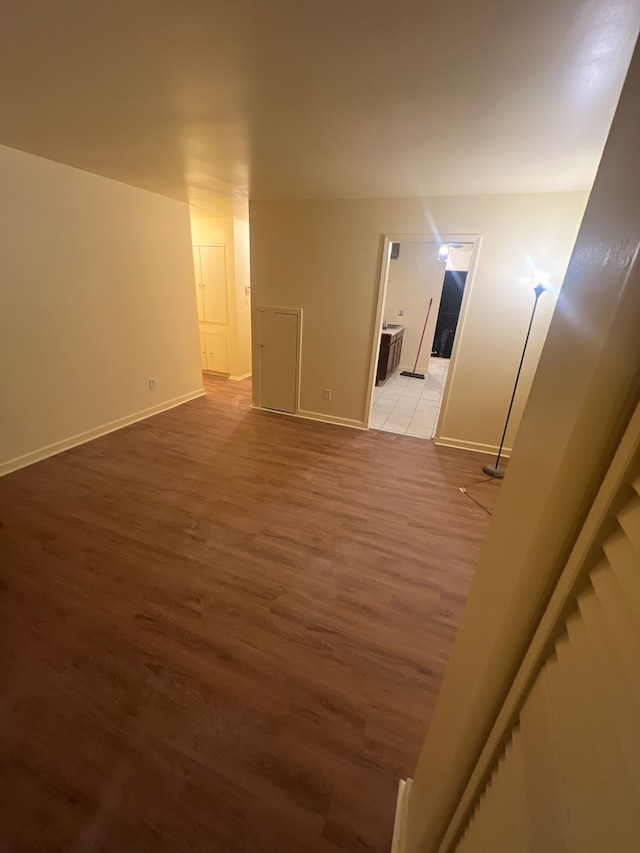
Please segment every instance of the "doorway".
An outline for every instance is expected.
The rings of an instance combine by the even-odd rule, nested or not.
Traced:
[[[425,439],[436,437],[453,375],[457,341],[462,332],[471,274],[479,239],[477,235],[411,235],[385,237],[385,243],[375,332],[369,428]]]

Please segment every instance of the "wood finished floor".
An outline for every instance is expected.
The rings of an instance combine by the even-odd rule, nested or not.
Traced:
[[[250,410],[250,383],[207,379],[207,396],[3,478],[0,488],[0,851],[75,851],[229,853],[324,853],[390,850],[398,780],[413,773],[489,518],[457,488],[481,479],[484,457],[389,433],[362,432]],[[482,501],[494,502],[499,486],[482,491]]]

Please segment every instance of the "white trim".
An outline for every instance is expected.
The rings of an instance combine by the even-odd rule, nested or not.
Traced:
[[[438,432],[445,419],[450,393],[456,373],[459,348],[461,344],[468,319],[468,307],[472,288],[474,284],[478,258],[482,242],[482,236],[478,235],[475,241],[465,282],[465,286],[455,336],[445,383],[440,401],[440,409],[434,432],[437,437]],[[502,453],[508,456],[510,451]],[[495,449],[496,455],[498,450],[497,445]]]
[[[165,402],[113,421],[108,422],[99,426],[14,458],[0,464],[0,477],[52,456],[127,426],[205,395],[205,391],[203,387]]]
[[[237,381],[243,380],[251,377],[252,373],[251,371],[241,375],[235,376],[227,372],[222,372],[209,370],[203,368],[201,373],[219,378],[222,378],[230,380]]]
[[[263,407],[252,404],[251,408],[256,410],[278,415],[327,423],[365,431],[369,428],[364,421],[349,419],[303,410],[292,413]]]
[[[441,406],[437,426],[444,421],[450,388],[455,374],[458,351],[465,327],[470,296],[474,282],[478,256],[482,241],[481,234],[438,234],[433,231],[419,234],[385,234],[384,239],[382,261],[378,289],[377,306],[373,329],[372,352],[370,365],[367,395],[365,402],[365,416],[368,425],[371,421],[380,337],[387,289],[390,260],[390,247],[393,242],[441,243],[458,242],[473,244],[473,248],[460,310],[459,318],[444,389],[441,400]]]
[[[400,780],[399,784],[394,824],[391,853],[406,853],[406,832],[408,809],[409,798],[412,781],[410,778],[406,780]]]
[[[305,410],[299,410],[296,414],[302,418],[340,425],[361,430],[368,430],[366,422],[353,419],[349,419],[322,413]]]
[[[496,455],[499,448],[497,445],[490,445],[442,436],[436,436],[432,439],[436,445],[455,448],[485,454]],[[511,448],[503,448],[501,457],[509,458],[512,452]]]

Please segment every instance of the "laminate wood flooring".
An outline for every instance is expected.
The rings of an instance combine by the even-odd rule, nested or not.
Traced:
[[[390,433],[358,431],[250,410],[250,383],[206,379],[207,396],[7,476],[0,483],[0,850],[188,853],[324,853],[390,850],[398,780],[412,774],[439,688],[489,517],[457,488],[482,478],[483,457]]]

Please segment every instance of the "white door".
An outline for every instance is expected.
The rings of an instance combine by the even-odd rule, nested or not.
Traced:
[[[201,246],[199,250],[202,275],[203,291],[203,320],[208,323],[227,324],[229,320],[228,316],[227,285],[225,255],[224,246]]]
[[[204,332],[200,332],[201,361],[203,370],[208,370],[207,356],[207,352],[206,337]]]
[[[298,352],[299,316],[295,314],[271,310],[259,310],[260,390],[260,403],[262,407],[286,412],[295,413],[297,406]]]

